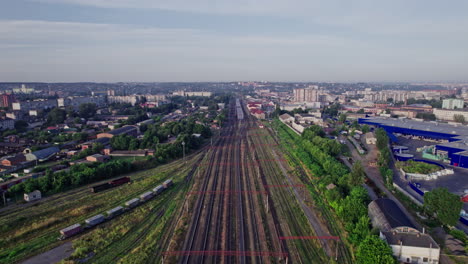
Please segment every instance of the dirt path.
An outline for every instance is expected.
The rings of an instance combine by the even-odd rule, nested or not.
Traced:
[[[39,255],[33,257],[21,263],[24,264],[51,264],[59,262],[64,259],[70,256],[73,252],[72,244],[70,241]]]

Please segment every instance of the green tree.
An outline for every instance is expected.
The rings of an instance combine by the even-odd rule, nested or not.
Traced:
[[[455,122],[463,123],[467,122],[466,121],[464,116],[459,114],[455,114],[454,117],[453,116]]]
[[[305,139],[312,141],[314,137],[319,136],[319,137],[323,137],[326,135],[322,128],[320,126],[316,125],[309,126],[311,127],[306,128],[302,134],[302,137]]]
[[[97,108],[96,104],[92,103],[84,103],[79,105],[79,113],[80,117],[84,118],[88,118],[92,117],[96,114]]]
[[[54,125],[63,123],[66,118],[66,111],[62,109],[58,108],[54,108],[48,113],[47,118],[47,123],[51,125]]]
[[[392,255],[392,251],[390,247],[382,240],[378,236],[370,235],[365,238],[359,246],[357,250],[356,255],[357,263],[362,264],[394,264],[395,260]]]
[[[113,149],[118,150],[128,150],[131,139],[131,137],[127,135],[119,135],[111,138],[111,145]]]
[[[427,212],[431,214],[436,214],[438,219],[445,225],[449,225],[452,226],[456,224],[459,218],[459,214],[463,204],[458,196],[449,192],[447,188],[436,188],[431,191],[424,194],[424,207]]]
[[[366,125],[363,125],[361,129],[364,134],[370,132],[370,128],[369,125],[365,124]]]
[[[347,115],[343,113],[341,115],[340,113],[338,120],[340,123],[344,123],[346,120],[347,119]]]
[[[360,161],[356,161],[353,165],[349,176],[349,185],[352,186],[357,186],[363,184],[366,175],[364,169],[361,162]]]
[[[361,242],[364,241],[365,238],[370,235],[370,220],[368,216],[364,215],[359,218],[358,222],[354,225],[354,227],[351,231],[349,236],[349,240],[352,244],[357,245]]]
[[[364,114],[365,112],[365,110],[363,109],[359,109],[356,113],[360,114]]]

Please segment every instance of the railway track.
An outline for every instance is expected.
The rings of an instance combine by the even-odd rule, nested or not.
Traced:
[[[201,182],[196,192],[198,194],[183,245],[175,254],[180,254],[179,263],[280,263],[286,262],[284,255],[288,254],[288,247],[284,241],[280,241],[279,237],[283,235],[282,225],[275,210],[271,205],[266,209],[264,199],[266,180],[257,176],[265,173],[255,167],[259,159],[257,155],[246,151],[249,140],[248,129],[257,128],[257,124],[250,115],[246,115],[245,106],[240,103],[243,101],[231,101],[228,120],[211,152],[208,164]]]

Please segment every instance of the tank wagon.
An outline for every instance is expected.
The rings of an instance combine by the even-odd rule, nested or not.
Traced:
[[[124,206],[118,206],[109,210],[105,214],[99,214],[85,220],[85,224],[84,229],[80,223],[75,224],[60,230],[60,235],[58,239],[63,240],[80,233],[87,229],[91,228],[115,217],[149,200],[163,192],[165,190],[173,185],[173,179],[169,179],[165,181],[164,180],[163,184],[157,186],[151,190],[144,193],[139,196],[139,198],[134,198],[126,202]],[[104,184],[98,185],[91,187],[93,188],[97,187],[95,192],[99,191],[126,183],[130,182],[130,177],[123,177]]]

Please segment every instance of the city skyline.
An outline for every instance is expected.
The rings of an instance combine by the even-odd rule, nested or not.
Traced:
[[[373,82],[390,81],[419,81],[423,82],[454,81],[467,81],[468,56],[466,52],[468,20],[463,12],[468,4],[462,1],[452,1],[450,5],[435,1],[395,1],[387,4],[361,0],[350,4],[337,1],[246,1],[237,6],[230,1],[216,1],[215,5],[210,1],[152,1],[104,0],[98,1],[76,0],[22,0],[0,4],[0,51],[3,55],[0,64],[0,80],[16,82],[68,82],[91,81],[101,82],[138,81],[142,82],[263,80],[274,81],[323,81],[340,82],[369,81]]]

